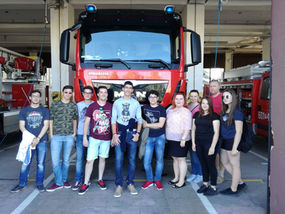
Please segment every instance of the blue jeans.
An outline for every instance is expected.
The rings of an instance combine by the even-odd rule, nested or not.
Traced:
[[[132,139],[132,134],[136,132],[130,132],[128,131],[127,133],[126,140],[128,156],[128,160],[129,164],[128,165],[128,169],[127,184],[134,184],[133,180],[135,176],[136,160],[137,142],[133,142]],[[122,171],[124,155],[124,152],[122,152],[121,147],[120,145],[116,145],[115,148],[115,172],[116,176],[115,181],[116,186],[121,185],[119,186],[123,186],[123,178]]]
[[[77,135],[76,142],[76,169],[75,178],[75,182],[80,182],[82,181],[83,173],[83,162],[84,154],[86,150],[86,147],[83,146],[83,135]],[[89,136],[87,136],[87,137],[89,141]]]
[[[147,180],[152,182],[153,180],[153,173],[151,163],[154,149],[155,149],[156,155],[156,166],[155,177],[155,181],[159,181],[161,180],[161,176],[163,169],[164,162],[163,161],[164,152],[165,144],[165,134],[163,134],[157,137],[149,137],[147,143],[146,141],[144,160],[144,167],[146,172],[146,176]]]
[[[27,183],[30,167],[32,160],[36,151],[37,155],[37,166],[36,181],[36,185],[38,186],[43,185],[43,183],[45,172],[45,162],[47,147],[47,143],[46,141],[44,142],[40,142],[36,147],[36,149],[32,150],[31,162],[28,165],[22,164],[20,172],[19,181],[19,186],[25,186]]]
[[[192,170],[191,170],[192,172],[191,173],[195,175],[202,175],[202,169],[197,153],[192,150],[192,145],[191,143],[190,150],[191,166]]]
[[[55,183],[60,186],[62,186],[65,181],[67,181],[68,176],[69,162],[70,156],[72,149],[74,141],[73,137],[72,135],[64,136],[54,135],[51,140],[51,154],[52,160],[53,170],[55,177]],[[61,165],[60,161],[61,151],[63,148],[62,163]]]

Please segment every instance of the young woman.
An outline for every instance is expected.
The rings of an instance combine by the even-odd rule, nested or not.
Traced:
[[[225,168],[232,176],[232,183],[230,187],[220,192],[223,194],[237,194],[238,190],[240,190],[245,187],[245,183],[243,183],[241,179],[240,160],[240,153],[238,150],[238,146],[241,138],[243,125],[243,121],[244,117],[242,111],[239,109],[237,96],[234,90],[228,89],[223,92],[222,99],[221,124],[221,137],[222,141],[221,150],[221,160]]]
[[[191,171],[192,175],[191,175],[187,178],[187,182],[193,182],[198,183],[202,181],[202,170],[200,162],[198,158],[197,153],[192,150],[192,146],[189,146],[190,155],[191,163]],[[191,101],[188,107],[192,114],[192,118],[193,117],[195,113],[199,111],[200,107],[200,105],[198,101],[199,97],[199,92],[196,90],[191,90],[190,93],[190,101]]]
[[[213,195],[217,194],[216,186],[217,180],[217,170],[215,165],[216,153],[216,145],[218,141],[219,137],[220,120],[218,115],[213,111],[213,105],[211,97],[204,97],[201,102],[201,106],[199,112],[196,112],[193,118],[192,133],[192,150],[196,151],[202,167],[203,181],[203,185],[196,191],[199,193],[204,193],[204,195]],[[209,177],[211,181],[209,186]]]
[[[185,97],[183,93],[178,93],[173,97],[172,108],[167,111],[166,128],[166,138],[168,141],[168,153],[173,159],[174,178],[168,182],[175,188],[180,188],[185,186],[185,178],[187,170],[186,158],[188,150],[188,146],[190,139],[190,135],[192,116],[190,110],[186,106],[186,102]]]

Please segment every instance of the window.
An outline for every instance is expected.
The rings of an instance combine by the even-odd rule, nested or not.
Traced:
[[[264,79],[262,83],[261,93],[260,98],[263,100],[269,100],[270,98],[270,79],[271,78],[268,77],[264,78]]]

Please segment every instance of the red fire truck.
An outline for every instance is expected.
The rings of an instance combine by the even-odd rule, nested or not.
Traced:
[[[134,10],[130,9],[126,10],[117,9],[113,10],[97,10],[94,5],[88,5],[86,11],[82,12],[79,17],[79,22],[71,28],[64,31],[61,36],[60,53],[60,62],[71,65],[76,72],[74,81],[75,95],[76,102],[83,100],[82,91],[84,86],[89,85],[94,87],[95,93],[99,86],[103,85],[108,87],[109,93],[109,102],[122,96],[121,89],[124,82],[127,80],[133,81],[135,91],[134,94],[140,102],[144,102],[146,92],[152,89],[158,90],[162,96],[161,104],[166,107],[170,105],[173,94],[180,91],[185,91],[186,84],[185,73],[187,67],[195,65],[201,62],[201,51],[200,36],[196,33],[183,27],[181,17],[178,13],[174,12],[174,8],[170,6],[166,6],[164,10]],[[77,39],[76,46],[76,50],[75,63],[68,62],[69,58],[70,31],[76,31],[75,38]],[[185,64],[184,41],[184,34],[190,33],[191,53],[191,64]],[[95,94],[93,99],[96,100]]]
[[[231,88],[235,89],[239,97],[240,102],[240,106],[243,111],[246,118],[247,122],[251,124],[253,130],[256,135],[260,135],[266,137],[268,136],[269,112],[270,86],[270,70],[271,70],[269,62],[262,61],[257,64],[253,65],[246,66],[234,69],[225,72],[223,81],[221,84],[221,89]],[[204,89],[204,94],[209,94],[209,86],[205,84]]]

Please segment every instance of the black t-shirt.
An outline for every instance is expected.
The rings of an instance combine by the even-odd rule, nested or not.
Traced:
[[[193,117],[194,120],[195,118],[195,124],[196,128],[195,135],[204,136],[211,136],[214,134],[213,123],[214,120],[220,120],[220,118],[218,114],[214,113],[213,114],[211,118],[209,114],[201,117],[199,117],[199,112],[196,112]]]
[[[157,123],[159,122],[159,118],[162,117],[166,118],[166,111],[164,107],[160,105],[154,108],[149,105],[146,105],[142,107],[142,115],[145,121],[146,119],[147,123]],[[165,127],[163,127],[159,129],[151,129],[150,127],[149,137],[157,137],[165,133]]]

